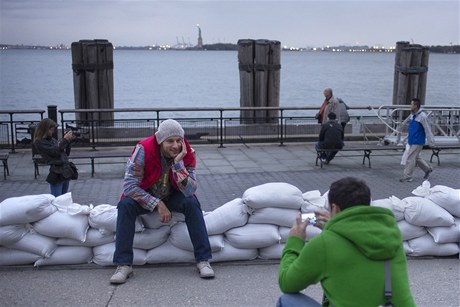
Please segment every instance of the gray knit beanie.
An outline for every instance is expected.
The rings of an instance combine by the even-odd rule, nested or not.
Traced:
[[[155,134],[157,141],[158,144],[160,144],[169,137],[176,136],[184,137],[184,131],[180,124],[176,121],[172,119],[167,119],[160,124]]]

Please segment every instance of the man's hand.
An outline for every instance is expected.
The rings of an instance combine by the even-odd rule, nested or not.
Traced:
[[[316,218],[316,222],[315,226],[321,229],[323,229],[325,223],[330,220],[330,213],[327,211],[315,211]]]
[[[187,153],[187,151],[184,139],[181,139],[181,145],[182,149],[180,153],[174,158],[174,162],[175,164],[180,162],[184,158]]]
[[[295,236],[299,237],[305,241],[306,239],[306,229],[309,223],[308,219],[304,222],[302,224],[301,219],[301,214],[300,211],[297,215],[295,222],[292,227],[289,233],[290,236]]]
[[[170,211],[166,206],[163,201],[160,200],[156,207],[160,215],[160,222],[165,224],[170,222],[172,215]]]

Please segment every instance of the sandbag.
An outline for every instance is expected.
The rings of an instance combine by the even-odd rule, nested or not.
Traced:
[[[158,214],[158,210],[154,210],[154,211],[146,214],[140,215],[141,221],[141,222],[145,228],[156,229],[157,229],[166,225],[170,226],[174,225],[179,222],[184,222],[185,218],[184,214],[177,212],[172,211],[171,214],[171,219],[169,223],[161,223],[161,218],[159,212]]]
[[[257,209],[249,216],[248,223],[255,224],[272,224],[287,227],[291,227],[294,223],[296,218],[300,211],[295,209],[277,208],[260,208],[262,209]]]
[[[305,202],[302,206],[302,212],[311,212],[318,211],[327,210],[329,209],[329,205],[327,197],[322,196],[319,190],[312,190],[314,191],[309,191],[302,194],[303,199]]]
[[[91,210],[89,216],[88,220],[90,227],[98,229],[103,232],[116,232],[117,216],[118,211],[116,206],[106,204],[102,204],[95,207]],[[142,231],[143,227],[141,223],[141,219],[142,218],[138,217],[135,224],[135,231],[137,232]]]
[[[443,208],[451,214],[457,217],[460,217],[460,191],[449,187],[440,185],[437,185],[430,189],[430,194],[426,198],[434,202],[439,206]]]
[[[147,228],[140,232],[136,232],[134,236],[133,247],[135,248],[147,250],[154,248],[164,243],[168,239],[171,229],[169,226],[163,226],[156,229],[149,229]]]
[[[179,223],[171,228],[171,233],[168,239],[169,242],[176,247],[184,250],[193,252],[194,251],[192,243],[189,234],[188,230],[185,223]],[[220,251],[224,246],[223,237],[223,233],[218,235],[213,235],[209,236],[209,240],[212,251]]]
[[[41,258],[37,260],[34,264],[35,267],[50,265],[58,265],[81,264],[85,264],[90,263],[93,256],[92,248],[88,247],[78,246],[59,246],[55,251],[49,258]]]
[[[426,198],[418,197],[408,197],[403,199],[404,202],[406,202],[406,208],[404,212],[405,220],[410,223],[414,225],[428,227],[446,226],[450,226],[454,224],[454,217],[448,212],[444,209],[434,203],[430,200]]]
[[[93,248],[93,257],[92,261],[97,264],[103,266],[114,266],[113,260],[113,256],[115,251],[115,243],[110,243],[98,246]],[[146,251],[141,249],[133,248],[133,265],[142,265],[146,264]]]
[[[75,215],[79,214],[88,215],[93,208],[93,206],[92,205],[88,206],[81,205],[73,202],[71,192],[66,193],[55,198],[52,202],[53,205],[61,212],[66,213],[70,215]]]
[[[58,211],[51,215],[37,222],[33,223],[33,227],[37,232],[41,234],[49,237],[60,238],[67,238],[77,240],[83,243],[86,239],[86,234],[89,228],[88,219],[86,215],[71,215]]]
[[[50,194],[43,194],[39,195],[30,195],[18,197],[14,197],[6,199],[0,203],[0,226],[18,224],[24,224],[34,222],[42,219],[54,213],[57,209],[51,204],[54,196]]]
[[[41,256],[36,254],[20,250],[7,248],[5,247],[0,246],[0,266],[17,265],[25,265],[32,264],[37,260],[41,258]]]
[[[371,206],[374,206],[386,208],[392,211],[395,217],[396,221],[400,221],[404,220],[404,214],[406,203],[398,198],[394,196],[389,197],[384,199],[374,200],[371,201]]]
[[[196,263],[193,252],[188,251],[178,248],[173,245],[168,241],[167,241],[161,245],[157,247],[147,251],[146,258],[147,263],[151,264],[168,263]]]
[[[281,238],[279,234],[278,227],[274,225],[268,224],[246,224],[245,226],[233,228],[226,232],[225,235],[226,239],[231,243],[231,245],[237,248],[261,248],[269,246],[279,242]]]
[[[275,259],[281,259],[283,249],[284,249],[285,244],[275,244],[273,245],[259,249],[259,258],[266,260]]]
[[[460,243],[460,218],[456,218],[455,220],[455,224],[449,227],[433,227],[427,228],[428,233],[432,236],[434,241],[437,243]]]
[[[426,235],[427,231],[425,227],[415,225],[411,224],[404,220],[397,222],[397,224],[400,230],[403,240],[407,241],[412,239]]]
[[[204,219],[206,226],[208,234],[209,235],[223,234],[223,233],[232,228],[238,227],[242,226],[246,224],[248,220],[248,214],[246,213],[244,204],[242,198],[237,198],[231,201],[230,201],[210,212],[204,215]]]
[[[281,182],[272,182],[249,188],[243,194],[242,198],[244,203],[249,207],[253,209],[257,209],[269,207],[287,208],[294,209],[300,209],[304,202],[301,191],[293,185]]]
[[[0,226],[0,246],[3,245],[3,246],[7,245],[12,244],[20,240],[25,234],[29,232],[29,230],[26,226],[25,224],[14,224],[16,225],[12,225]]]
[[[19,250],[28,252],[34,254],[40,255],[42,257],[50,257],[57,248],[56,240],[52,238],[48,237],[42,235],[37,233],[29,232],[23,238],[16,242],[5,247]]]
[[[86,235],[86,240],[83,242],[77,240],[65,238],[59,238],[55,241],[57,245],[72,246],[80,246],[93,247],[113,242],[115,241],[115,233],[103,233],[98,230],[99,229],[89,228]]]
[[[224,247],[221,251],[213,253],[212,256],[211,262],[239,261],[247,261],[256,259],[258,256],[258,248],[249,248],[245,249],[239,248],[234,247],[229,241],[225,240],[224,243]]]
[[[408,243],[408,241],[403,241],[403,247],[406,254],[407,255],[411,254],[413,251],[410,247]]]
[[[454,255],[459,253],[459,245],[455,243],[449,243],[439,244],[434,242],[433,237],[429,234],[425,234],[427,235],[407,241],[412,251],[409,255],[412,256],[449,256]]]

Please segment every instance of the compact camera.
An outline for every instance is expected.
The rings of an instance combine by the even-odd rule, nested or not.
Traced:
[[[309,221],[309,225],[315,225],[316,223],[316,217],[314,213],[304,213],[301,215],[301,219],[302,223],[306,221],[307,220]]]
[[[65,132],[65,133],[72,132],[75,137],[77,138],[81,137],[81,133],[79,132],[77,132],[71,129],[67,129]]]

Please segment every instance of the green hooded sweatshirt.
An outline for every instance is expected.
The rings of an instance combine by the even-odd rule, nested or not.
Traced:
[[[279,285],[282,292],[287,293],[296,293],[313,284],[320,282],[326,296],[331,304],[337,307],[344,306],[363,307],[368,306],[375,307],[385,303],[384,294],[384,263],[386,259],[391,259],[392,302],[394,306],[415,306],[410,290],[407,272],[405,252],[403,248],[401,235],[393,214],[390,210],[384,208],[367,206],[354,206],[341,211],[325,224],[323,231],[306,244],[301,238],[294,236],[289,237],[284,248],[279,269]]]

